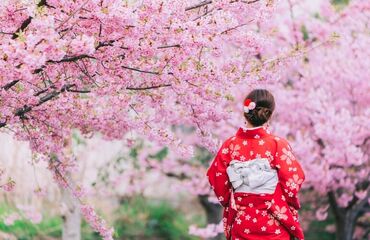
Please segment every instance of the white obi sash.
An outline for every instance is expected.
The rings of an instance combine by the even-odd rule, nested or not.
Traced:
[[[232,160],[227,170],[228,177],[235,191],[236,192],[240,192],[260,194],[270,194],[274,193],[276,186],[278,182],[278,178],[277,171],[271,168],[270,164],[267,158],[261,158],[243,162],[236,160]]]

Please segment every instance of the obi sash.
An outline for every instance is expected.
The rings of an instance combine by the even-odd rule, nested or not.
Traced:
[[[255,196],[259,197],[253,197],[255,202],[256,201],[260,203],[255,205],[255,207],[264,206],[266,201],[270,202],[270,205],[265,209],[278,219],[281,224],[286,227],[286,228],[291,235],[300,239],[304,239],[303,232],[299,224],[297,217],[297,211],[289,207],[286,202],[282,200],[283,192],[279,182],[277,171],[271,168],[270,164],[267,158],[261,158],[243,162],[236,160],[231,161],[226,171],[233,188],[230,199],[229,206],[225,208],[224,213],[225,234],[227,239],[231,239],[231,229],[239,208],[235,202],[234,194],[241,195],[247,194],[250,197]],[[286,213],[289,217],[289,219],[296,219],[288,221],[279,218],[274,212],[275,203],[281,206],[286,206],[288,210]],[[291,228],[286,226],[294,226],[294,230]],[[244,202],[246,198],[241,201]]]
[[[261,158],[243,162],[236,160],[232,160],[229,165],[227,169],[227,173],[230,181],[234,189],[234,192],[242,192],[258,194],[273,194],[276,188],[278,182],[278,178],[277,171],[271,168],[270,164],[267,158]]]

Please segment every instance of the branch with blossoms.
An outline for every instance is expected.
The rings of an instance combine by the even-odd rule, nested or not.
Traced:
[[[99,233],[101,237],[105,240],[113,240],[113,236],[114,232],[113,228],[107,227],[107,223],[97,214],[93,207],[84,202],[82,198],[85,194],[83,189],[79,186],[74,186],[73,182],[64,175],[65,170],[60,162],[55,158],[50,158],[49,170],[50,168],[54,174],[54,179],[55,177],[57,183],[63,188],[68,189],[73,196],[79,201],[81,212],[85,219],[95,232]]]
[[[263,33],[248,34],[237,30],[236,26],[248,23],[251,27],[268,19],[271,8],[262,3],[248,4],[257,1],[236,1],[224,2],[212,1],[197,8],[188,7],[184,1],[151,1],[127,3],[118,0],[106,1],[89,1],[85,0],[67,1],[52,1],[42,0],[38,2],[16,0],[7,2],[0,9],[0,31],[9,34],[0,34],[0,82],[1,106],[0,127],[2,131],[8,129],[14,132],[17,139],[29,141],[32,151],[46,156],[57,155],[59,160],[50,169],[59,185],[67,187],[71,184],[64,178],[71,169],[71,160],[63,152],[65,144],[73,129],[80,130],[86,137],[98,132],[108,139],[121,139],[128,132],[138,133],[160,144],[170,146],[180,157],[187,158],[192,155],[191,147],[181,142],[168,126],[183,124],[202,127],[201,133],[210,131],[209,122],[218,122],[227,118],[223,106],[227,100],[227,96],[243,74],[247,61],[256,54],[255,50],[264,48]],[[90,207],[82,210],[97,231],[101,228],[93,222],[100,222]],[[206,135],[199,144],[211,148],[215,145],[211,135]],[[195,10],[203,7],[207,9],[203,18]],[[231,30],[221,34],[226,28]],[[71,191],[78,191],[71,186]],[[231,52],[228,47],[236,49]],[[247,77],[245,81],[254,80]]]

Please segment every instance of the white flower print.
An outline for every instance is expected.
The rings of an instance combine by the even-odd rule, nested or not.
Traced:
[[[283,154],[280,157],[280,158],[282,161],[286,161],[287,164],[290,165],[293,163],[291,162],[295,160],[295,158],[292,152],[288,150],[285,148],[282,149]]]
[[[229,150],[228,148],[223,148],[222,150],[222,154],[228,154]]]
[[[240,220],[242,219],[236,219],[237,224],[240,225],[242,221]]]
[[[260,139],[260,137],[257,133],[254,137],[256,139]]]
[[[265,141],[261,139],[262,140],[259,140],[258,144],[262,146],[263,144],[264,146]]]
[[[249,215],[247,215],[245,216],[246,220],[250,220],[251,216]]]
[[[279,206],[275,206],[275,209],[274,214],[279,220],[282,219],[287,220],[288,218],[288,217],[285,213],[287,212],[287,208],[284,206],[280,208]]]
[[[250,156],[251,156],[255,153],[253,151],[250,151]]]
[[[279,226],[280,224],[280,222],[270,215],[269,214],[269,218],[270,220],[266,223],[271,226],[274,225]]]
[[[249,203],[248,205],[251,209],[253,207],[253,203]]]
[[[303,183],[303,179],[300,178],[298,174],[294,174],[292,178],[289,178],[287,182],[286,183],[287,186],[292,190],[297,190],[297,191],[299,190],[299,186]]]
[[[237,145],[231,144],[230,147],[229,147],[232,152],[232,157],[235,157],[240,155],[239,150],[241,149],[240,146],[241,145],[235,144]]]
[[[277,235],[281,233],[280,229],[276,229],[275,231],[275,235],[276,233]]]
[[[255,218],[254,217],[252,221],[255,223],[257,222],[257,219]]]
[[[247,158],[246,157],[242,155],[241,157],[240,155],[240,160],[243,161]]]
[[[218,177],[222,175],[222,173],[220,172],[216,172],[215,176]]]
[[[242,143],[245,147],[248,143],[245,139]]]
[[[266,227],[264,226],[262,226],[261,229],[261,231],[266,231]]]
[[[244,233],[249,234],[250,232],[250,230],[249,229],[245,229],[244,232]]]
[[[292,230],[294,231],[295,230],[295,226],[292,226],[291,229]]]

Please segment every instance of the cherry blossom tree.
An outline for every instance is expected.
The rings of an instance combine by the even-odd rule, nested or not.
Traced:
[[[328,211],[332,211],[335,218],[337,239],[358,239],[367,234],[368,224],[370,191],[369,186],[370,169],[369,162],[369,128],[368,124],[369,112],[368,108],[370,83],[368,79],[370,66],[368,61],[369,51],[365,46],[369,45],[368,24],[370,9],[369,3],[361,1],[352,1],[348,6],[337,8],[328,1],[320,1],[317,8],[312,8],[312,1],[282,1],[277,6],[274,17],[271,22],[265,22],[259,26],[261,31],[269,33],[272,40],[271,47],[266,47],[256,57],[256,61],[264,62],[274,56],[279,56],[279,60],[287,59],[279,64],[279,81],[253,84],[252,87],[261,86],[271,89],[277,98],[277,111],[272,122],[273,131],[288,138],[291,142],[307,174],[307,180],[304,187],[309,194],[315,194],[315,199],[311,201],[317,220],[323,220],[327,217]],[[222,106],[231,112],[230,118],[215,124],[213,133],[221,139],[226,139],[242,124],[241,103],[244,96],[252,88],[242,82],[234,88],[233,100]],[[199,234],[208,233],[212,236],[212,225]]]
[[[365,218],[369,211],[370,194],[369,179],[370,175],[369,154],[369,109],[368,105],[370,85],[369,78],[370,63],[366,60],[370,54],[367,47],[370,42],[368,25],[370,14],[370,7],[369,2],[359,1],[352,1],[342,9],[337,9],[328,1],[322,1],[319,9],[313,12],[307,12],[308,1],[297,2],[287,1],[286,7],[281,10],[290,14],[285,14],[286,18],[279,19],[287,25],[275,28],[275,35],[276,43],[280,46],[294,46],[297,51],[305,54],[297,54],[296,60],[282,73],[280,82],[274,88],[278,104],[278,109],[275,118],[275,130],[293,141],[294,148],[300,158],[307,175],[306,188],[313,190],[319,197],[315,200],[313,205],[316,210],[316,217],[320,220],[326,219],[329,206],[335,218],[337,239],[353,239],[355,228],[360,226],[359,218]],[[272,27],[265,25],[265,30]],[[363,224],[370,224],[367,219]],[[364,225],[365,230],[369,225]]]
[[[264,47],[264,36],[254,31],[256,24],[265,21],[271,13],[273,2],[268,0],[233,1],[139,1],[93,0],[59,1],[54,0],[26,1],[17,0],[2,2],[0,6],[0,83],[1,104],[0,127],[2,131],[13,133],[17,139],[29,141],[31,149],[38,154],[35,158],[47,161],[56,181],[62,186],[69,189],[80,200],[81,212],[96,231],[106,239],[111,239],[112,232],[83,199],[84,191],[68,179],[68,172],[76,170],[77,165],[67,148],[72,129],[78,129],[84,136],[99,132],[108,139],[119,139],[132,132],[138,132],[164,145],[168,145],[181,156],[186,157],[192,155],[192,150],[174,137],[168,126],[184,124],[198,127],[202,144],[210,149],[215,147],[207,122],[218,121],[226,116],[220,103],[228,101],[229,89],[238,82],[272,77],[270,72],[263,63],[257,68],[247,60]],[[14,184],[10,180],[1,187],[8,191]]]

